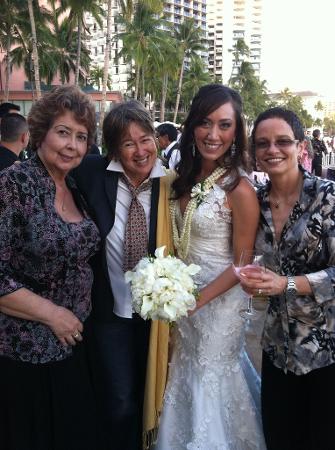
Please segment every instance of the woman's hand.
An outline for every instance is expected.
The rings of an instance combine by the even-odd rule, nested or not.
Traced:
[[[82,337],[83,325],[79,319],[69,310],[61,306],[57,306],[55,305],[54,309],[47,324],[59,340],[64,346],[71,345],[76,345],[77,341],[82,341]]]
[[[285,291],[287,284],[287,277],[279,275],[272,271],[268,269],[262,270],[258,272],[244,268],[239,275],[241,285],[244,291],[251,295],[277,295],[281,294]]]

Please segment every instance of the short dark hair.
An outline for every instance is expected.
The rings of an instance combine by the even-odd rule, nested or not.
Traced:
[[[131,100],[126,102],[118,104],[112,108],[106,116],[103,123],[103,135],[104,143],[107,148],[107,152],[110,159],[119,157],[120,151],[120,145],[124,135],[126,134],[131,123],[135,123],[140,127],[150,134],[154,136],[155,132],[153,122],[150,114],[140,102],[136,100]]]
[[[159,136],[163,136],[167,135],[169,139],[170,142],[176,141],[178,134],[177,130],[175,126],[171,124],[163,123],[156,128],[156,132],[157,132]]]
[[[54,88],[49,92],[45,93],[39,100],[34,103],[28,115],[28,123],[29,127],[32,151],[36,151],[39,146],[44,139],[47,133],[52,126],[56,118],[68,111],[72,112],[76,121],[87,128],[88,136],[87,144],[88,148],[94,141],[96,126],[95,108],[93,103],[88,95],[84,93],[77,87],[73,85],[68,85],[64,86],[58,86]]]
[[[21,115],[17,113],[8,113],[3,116],[1,122],[0,127],[1,141],[6,142],[14,142],[24,133],[28,131],[28,125],[26,119]]]
[[[10,110],[20,111],[20,106],[9,102],[5,102],[0,104],[0,118],[9,113]]]
[[[223,105],[227,103],[231,104],[234,110],[236,123],[236,128],[235,143],[236,149],[233,153],[230,148],[223,156],[221,163],[227,169],[227,173],[232,175],[232,182],[224,185],[227,191],[234,189],[240,180],[239,167],[247,169],[249,160],[247,152],[248,151],[246,130],[242,112],[242,99],[238,92],[226,86],[219,84],[211,84],[201,87],[193,99],[189,113],[184,123],[182,135],[180,142],[181,159],[176,169],[179,176],[172,185],[175,192],[176,198],[180,198],[185,192],[190,192],[201,169],[201,157],[198,151],[193,157],[192,150],[195,147],[194,132],[195,128],[201,124],[206,117]]]
[[[319,137],[321,133],[319,129],[314,129],[312,134],[314,138],[318,138]]]
[[[291,128],[294,134],[294,138],[302,142],[305,140],[304,129],[300,120],[296,114],[292,111],[288,109],[281,107],[273,107],[259,114],[255,121],[251,136],[251,140],[252,152],[255,156],[255,134],[259,123],[265,120],[273,118],[278,118],[284,120]]]

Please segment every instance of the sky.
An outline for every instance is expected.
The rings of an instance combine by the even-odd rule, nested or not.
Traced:
[[[262,59],[261,79],[267,80],[267,86],[271,92],[277,92],[287,87],[292,91],[300,91],[309,90],[331,98],[335,98],[335,0],[263,0],[263,20]]]

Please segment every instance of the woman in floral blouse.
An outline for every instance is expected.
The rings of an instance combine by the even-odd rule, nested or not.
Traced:
[[[1,383],[0,420],[0,448],[8,450],[92,450],[96,447],[93,402],[82,344],[85,322],[91,310],[90,297],[92,274],[88,261],[98,250],[99,238],[97,228],[87,214],[82,199],[68,175],[69,171],[78,165],[86,153],[95,131],[95,110],[88,97],[75,87],[58,87],[34,104],[28,118],[32,147],[35,152],[31,159],[2,171],[0,175],[0,373]]]
[[[270,183],[260,189],[258,193],[261,209],[261,218],[256,244],[257,249],[263,253],[267,269],[263,274],[261,280],[253,279],[251,273],[244,277],[243,286],[253,294],[264,294],[270,296],[263,335],[262,402],[263,425],[268,450],[329,450],[334,448],[333,430],[335,395],[334,383],[335,377],[335,197],[335,183],[308,174],[297,162],[304,140],[303,126],[293,112],[280,108],[272,108],[260,114],[255,123],[252,135],[252,143],[258,165],[269,175]]]

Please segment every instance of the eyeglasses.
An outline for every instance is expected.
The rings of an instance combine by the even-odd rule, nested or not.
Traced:
[[[278,149],[283,150],[284,150],[288,148],[294,144],[296,144],[300,141],[298,140],[284,139],[279,139],[273,142],[273,143]],[[272,143],[268,141],[257,141],[259,142],[255,142],[255,149],[258,150],[262,150],[264,151],[269,149]]]

